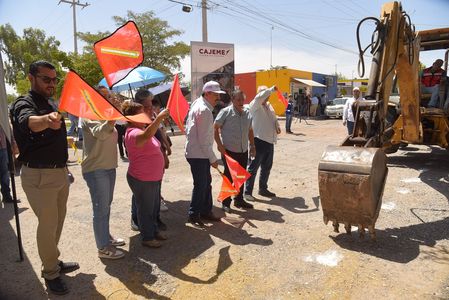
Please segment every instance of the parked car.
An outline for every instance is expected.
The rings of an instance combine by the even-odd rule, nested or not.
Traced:
[[[325,115],[329,117],[342,118],[344,106],[347,100],[351,98],[348,97],[345,97],[341,98],[336,98],[328,102],[328,103],[325,109]]]

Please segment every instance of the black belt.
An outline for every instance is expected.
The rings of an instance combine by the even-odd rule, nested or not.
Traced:
[[[30,168],[43,169],[50,169],[63,168],[67,167],[65,163],[53,164],[45,164],[29,162],[23,162],[23,165]]]

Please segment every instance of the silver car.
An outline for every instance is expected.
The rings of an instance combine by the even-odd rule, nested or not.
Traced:
[[[351,98],[348,97],[345,97],[341,98],[336,98],[328,102],[328,103],[325,109],[325,115],[329,117],[341,118],[343,114],[343,112],[344,106],[347,100]]]

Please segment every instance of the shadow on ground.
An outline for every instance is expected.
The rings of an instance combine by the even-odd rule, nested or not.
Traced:
[[[263,246],[268,246],[272,244],[272,240],[254,236],[250,234],[240,226],[233,223],[231,218],[225,217],[220,223],[206,223],[206,228],[198,228],[186,223],[189,200],[181,200],[176,202],[167,203],[169,211],[162,216],[169,227],[167,234],[169,239],[163,242],[163,246],[157,249],[153,249],[142,246],[139,234],[131,237],[129,252],[125,259],[114,262],[105,262],[107,273],[119,279],[131,293],[152,299],[170,299],[153,291],[150,286],[155,285],[158,279],[157,275],[160,270],[183,281],[199,284],[211,284],[217,281],[220,275],[233,264],[230,252],[231,245],[244,245],[253,244]],[[212,247],[217,247],[212,237],[216,237],[230,244],[217,249],[218,257],[212,257],[212,267],[196,266],[196,259],[201,256]],[[268,214],[265,212],[256,212],[253,216]],[[245,222],[245,218],[240,218],[238,222]],[[279,220],[279,216],[275,216],[276,220]],[[220,215],[217,209],[216,215]]]

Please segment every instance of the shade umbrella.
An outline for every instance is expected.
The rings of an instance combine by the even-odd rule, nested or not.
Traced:
[[[141,66],[136,68],[128,74],[128,76],[123,79],[113,86],[112,91],[117,92],[121,92],[127,90],[131,90],[135,89],[154,83],[164,80],[166,77],[166,75],[159,71],[148,67]],[[108,87],[105,77],[99,82],[99,86],[100,85]]]

